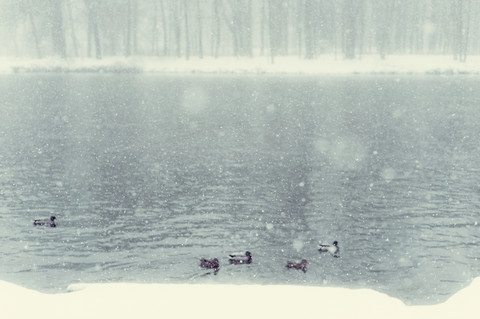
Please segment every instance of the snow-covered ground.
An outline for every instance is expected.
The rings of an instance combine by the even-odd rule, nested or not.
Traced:
[[[443,304],[428,306],[406,306],[399,300],[369,289],[356,289],[297,286],[224,285],[150,284],[115,283],[109,284],[74,284],[69,287],[69,292],[60,294],[45,294],[0,281],[0,318],[83,318],[261,318],[380,318],[384,319],[405,318],[409,319],[422,318],[448,319],[480,318],[480,309],[477,304],[480,293],[480,276],[466,288],[458,292]]]
[[[324,74],[480,74],[480,56],[469,56],[466,63],[457,62],[449,55],[440,56],[436,55],[392,55],[383,60],[377,55],[364,56],[360,59],[349,60],[329,55],[325,55],[313,60],[307,60],[296,57],[276,57],[272,64],[269,57],[240,58],[230,57],[222,57],[217,59],[210,57],[201,59],[193,57],[188,60],[181,58],[137,57],[126,58],[120,57],[111,57],[100,60],[92,59],[64,59],[55,58],[33,59],[0,57],[0,73],[25,72],[138,72],[200,74],[303,74],[307,75]]]

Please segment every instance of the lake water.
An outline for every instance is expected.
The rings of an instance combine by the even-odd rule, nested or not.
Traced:
[[[45,292],[63,292],[71,282],[116,282],[292,284],[377,289],[410,304],[441,303],[480,274],[480,124],[480,79],[472,77],[408,76],[290,77],[193,76],[52,74],[48,75],[5,75],[0,77],[0,279]],[[237,266],[226,263],[229,252],[250,250],[254,255],[253,264]],[[202,257],[219,257],[222,266],[217,276],[206,275],[197,262]],[[316,251],[317,240],[341,242],[340,259]],[[304,258],[309,261],[308,273],[285,269],[285,261]],[[57,216],[57,228],[33,227],[33,218]]]

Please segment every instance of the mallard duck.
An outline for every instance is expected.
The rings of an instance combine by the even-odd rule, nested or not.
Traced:
[[[321,252],[328,252],[336,257],[339,251],[338,241],[335,241],[331,244],[326,244],[319,242],[318,251]]]
[[[305,274],[307,271],[307,265],[308,263],[306,259],[302,259],[301,262],[299,262],[287,261],[286,268],[291,269],[295,269],[302,270]]]
[[[202,258],[201,260],[200,258],[200,263],[201,267],[209,269],[212,269],[219,268],[219,260],[216,258],[212,259],[208,259]]]
[[[35,219],[33,224],[36,226],[45,226],[56,227],[55,221],[56,217],[54,216],[49,217],[51,218],[41,219]]]
[[[250,264],[252,261],[252,257],[253,255],[248,251],[244,252],[246,253],[233,253],[229,255],[229,260],[230,264]]]
[[[210,269],[214,269],[214,274],[216,275],[219,270],[220,266],[219,265],[219,261],[217,258],[211,259],[207,259],[203,258],[201,259],[200,260],[200,266],[203,268]]]

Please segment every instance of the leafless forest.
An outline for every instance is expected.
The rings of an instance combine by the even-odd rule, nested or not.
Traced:
[[[377,54],[384,58],[391,54],[435,54],[450,55],[455,59],[463,61],[471,54],[480,54],[480,1],[469,0],[223,0],[0,0],[0,37],[2,44],[0,56],[24,56],[40,58],[48,56],[100,58],[110,56],[170,56],[184,58],[211,56],[270,56],[295,55],[301,58],[311,59],[326,54],[334,54],[349,59],[359,58],[364,54]]]

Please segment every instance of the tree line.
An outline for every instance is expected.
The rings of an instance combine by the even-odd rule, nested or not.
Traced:
[[[173,56],[181,58],[212,56],[270,56],[273,61],[276,56],[293,55],[307,59],[317,58],[323,54],[333,54],[348,59],[360,58],[365,54],[379,54],[383,59],[390,54],[437,54],[450,55],[457,60],[464,62],[469,54],[480,54],[480,1],[470,0],[224,0],[0,0],[0,38],[3,44],[0,55],[7,56],[30,56],[40,58],[48,56],[73,57],[93,57],[99,59],[108,56]]]

